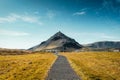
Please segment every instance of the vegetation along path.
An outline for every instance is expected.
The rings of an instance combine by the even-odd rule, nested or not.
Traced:
[[[59,54],[57,59],[51,68],[48,74],[48,78],[47,76],[46,80],[81,80],[74,71],[71,67],[68,61],[67,62],[67,58],[63,56],[60,55]]]

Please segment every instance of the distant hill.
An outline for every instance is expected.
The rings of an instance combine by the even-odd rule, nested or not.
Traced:
[[[29,49],[29,50],[36,51],[52,50],[65,51],[72,51],[77,50],[82,48],[84,46],[81,45],[73,39],[67,36],[61,32],[60,31],[58,32],[47,40],[48,41],[45,41],[40,44]]]
[[[0,55],[15,55],[28,54],[33,53],[31,51],[20,49],[10,49],[4,48],[0,48]]]
[[[84,46],[91,48],[98,48],[99,50],[99,48],[103,49],[108,48],[120,48],[120,42],[108,41],[100,41],[102,42],[97,42],[86,45]]]

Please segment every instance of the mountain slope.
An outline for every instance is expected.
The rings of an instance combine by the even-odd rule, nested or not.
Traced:
[[[60,32],[58,32],[47,40],[48,41],[45,41],[38,45],[29,49],[29,50],[36,51],[49,50],[53,50],[53,49],[61,51],[73,51],[81,48],[84,46],[81,45],[73,39],[70,38],[65,35],[59,31]]]
[[[90,44],[86,45],[87,47],[94,48],[103,48],[101,49],[108,48],[120,48],[120,42],[108,41],[100,41],[102,42],[97,42]]]

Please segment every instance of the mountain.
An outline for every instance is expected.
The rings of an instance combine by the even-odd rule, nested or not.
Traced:
[[[100,49],[111,48],[120,48],[120,42],[108,41],[100,41],[102,42],[97,42],[90,44],[86,45],[86,47],[95,48],[100,48],[98,49],[102,48]]]
[[[40,44],[29,49],[29,50],[36,51],[52,50],[65,51],[74,51],[82,48],[84,46],[81,45],[73,39],[70,38],[61,32],[60,31],[58,32],[47,40],[48,41],[45,41]]]

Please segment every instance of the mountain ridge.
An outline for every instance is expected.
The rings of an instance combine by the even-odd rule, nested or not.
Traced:
[[[86,47],[93,48],[103,48],[101,49],[110,48],[120,48],[120,41],[98,41],[100,42],[96,42],[85,45]]]
[[[75,42],[75,39],[73,39],[67,36],[61,32],[60,31],[58,32],[49,38],[48,40],[44,41],[37,45],[28,49],[28,50],[35,51],[42,51],[51,50],[66,51],[74,51],[79,50],[80,52],[80,49],[84,48],[99,49],[103,49],[112,48],[116,49],[116,48],[120,49],[120,41],[100,41],[84,45],[79,44],[76,40]]]
[[[84,46],[81,45],[73,39],[67,36],[61,32],[60,31],[58,32],[49,38],[48,40],[41,42],[41,44],[40,44],[29,49],[29,50],[36,51],[48,50],[52,50],[65,51],[73,51],[81,48]]]

